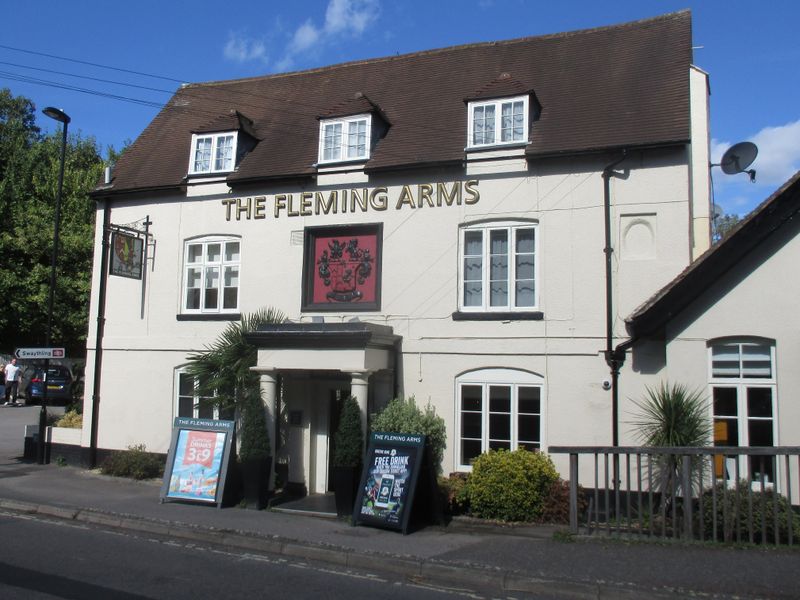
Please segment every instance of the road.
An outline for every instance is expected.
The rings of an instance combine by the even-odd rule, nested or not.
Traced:
[[[205,598],[334,599],[363,598],[433,600],[488,597],[451,589],[434,589],[367,573],[338,569],[329,566],[256,555],[171,540],[154,536],[93,528],[80,524],[9,513],[0,513],[0,598],[7,600],[53,599],[76,600],[98,599],[113,600],[167,599],[174,600]]]

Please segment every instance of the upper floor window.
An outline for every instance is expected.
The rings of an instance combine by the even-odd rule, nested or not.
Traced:
[[[370,154],[371,126],[371,115],[364,114],[345,118],[325,120],[321,121],[320,128],[319,159],[320,163],[368,159]]]
[[[537,226],[531,223],[507,224],[488,223],[464,227],[461,232],[460,255],[460,311],[493,311],[533,310],[537,305],[536,275],[537,269]]]
[[[468,147],[473,148],[477,147],[527,142],[528,104],[528,96],[479,102],[470,102],[468,106],[469,116]]]
[[[213,134],[194,134],[192,140],[192,148],[190,160],[190,174],[197,174],[223,172],[229,172],[234,170],[238,132],[225,132]]]
[[[209,237],[187,241],[185,245],[183,311],[190,313],[204,313],[237,312],[239,304],[240,242],[239,238]]]
[[[710,345],[711,387],[713,407],[714,446],[771,446],[775,445],[776,391],[774,345],[768,341],[755,340],[751,341],[714,342]],[[746,460],[743,456],[739,467],[740,477],[745,478],[748,473],[752,480],[759,481],[763,474],[767,482],[774,482],[775,466],[771,457],[753,456]],[[735,464],[734,469],[728,468],[724,473],[725,478],[735,479]],[[716,467],[718,476],[723,477],[722,461],[718,458]]]

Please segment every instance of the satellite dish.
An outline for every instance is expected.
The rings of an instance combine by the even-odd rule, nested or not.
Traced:
[[[711,166],[720,166],[723,172],[730,175],[745,172],[749,174],[751,182],[755,182],[756,171],[753,169],[748,170],[748,168],[753,162],[757,156],[758,152],[757,146],[750,142],[740,142],[731,147],[724,153],[720,164]]]

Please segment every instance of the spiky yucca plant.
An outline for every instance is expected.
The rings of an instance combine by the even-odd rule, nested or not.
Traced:
[[[248,418],[248,409],[261,410],[259,377],[250,369],[257,363],[257,349],[245,339],[245,335],[259,329],[262,325],[286,322],[286,317],[282,312],[273,308],[264,308],[252,313],[242,315],[240,321],[229,324],[216,340],[202,352],[189,355],[189,371],[198,381],[198,394],[214,404],[221,411],[234,409],[246,424],[261,420]],[[246,439],[248,434],[262,427],[242,427],[241,451],[251,447],[263,447],[262,441]],[[265,426],[262,434],[267,435]]]
[[[712,429],[707,398],[701,390],[689,390],[684,384],[671,384],[662,381],[656,389],[647,387],[644,399],[633,402],[640,410],[632,424],[637,428],[640,441],[646,446],[659,447],[679,447],[706,446],[710,441]],[[654,462],[654,472],[659,490],[667,492],[675,485],[679,490],[681,478],[679,476],[680,465],[677,457],[673,455],[666,455]],[[692,471],[698,476],[699,458],[692,461]]]

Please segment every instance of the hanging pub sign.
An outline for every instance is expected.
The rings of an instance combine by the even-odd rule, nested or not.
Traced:
[[[171,442],[161,492],[161,501],[172,500],[196,501],[201,503],[216,504],[221,507],[234,430],[234,421],[175,417]]]
[[[142,269],[144,240],[139,236],[117,231],[112,231],[111,236],[111,257],[109,271],[110,275],[118,276],[140,280],[142,277]]]
[[[425,443],[425,435],[379,432],[375,432],[371,434],[352,520],[357,523],[398,530],[407,533],[418,479],[424,455]]]

